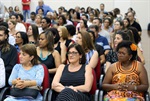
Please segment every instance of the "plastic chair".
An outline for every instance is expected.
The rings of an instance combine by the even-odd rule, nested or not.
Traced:
[[[104,96],[106,93],[102,88],[102,84],[104,77],[104,75],[101,75],[99,85],[100,85],[100,89],[98,90],[96,90],[96,92],[98,95],[98,100],[96,101],[103,101],[104,97]],[[149,92],[146,91],[144,94],[145,101],[150,101],[150,97]],[[94,96],[97,97],[97,95]]]
[[[52,101],[54,91],[49,88],[47,89],[46,89],[43,97],[43,101]],[[94,95],[97,89],[97,84],[95,71],[93,70],[92,69],[93,79],[94,77],[92,87],[90,93],[90,95]],[[94,100],[94,101],[98,101],[98,93],[96,97]],[[92,100],[92,97],[91,98]]]
[[[44,71],[44,76],[42,86],[43,87],[41,92],[42,96],[44,92],[47,88],[49,88],[50,83],[49,82],[49,73],[47,67],[43,64],[42,64]],[[6,97],[6,95],[10,95],[10,87],[6,87],[3,89],[2,90],[0,93],[0,101],[3,101]]]

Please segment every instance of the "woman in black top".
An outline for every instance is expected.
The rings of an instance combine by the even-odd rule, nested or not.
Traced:
[[[85,65],[86,60],[84,51],[83,50],[81,46],[77,44],[73,44],[69,46],[67,52],[67,58],[69,62],[69,64],[65,66],[66,65],[60,65],[53,80],[52,85],[52,89],[59,93],[56,99],[56,101],[90,101],[89,95],[89,91],[91,90],[93,79],[92,71],[91,67]]]
[[[51,84],[56,71],[58,67],[61,63],[60,55],[59,55],[58,51],[54,50],[54,42],[53,37],[54,37],[51,31],[45,31],[47,32],[42,32],[39,37],[39,46],[37,48],[37,53],[39,57],[39,61],[47,66],[49,72],[50,84]]]

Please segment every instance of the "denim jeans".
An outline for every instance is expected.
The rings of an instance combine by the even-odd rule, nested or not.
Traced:
[[[26,21],[26,15],[28,20],[30,17],[30,10],[23,10],[24,22]]]

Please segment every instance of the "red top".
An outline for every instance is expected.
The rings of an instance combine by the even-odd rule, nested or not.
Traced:
[[[30,10],[30,5],[22,5],[24,11],[25,10]],[[30,0],[22,0],[23,4],[24,3],[30,2]]]

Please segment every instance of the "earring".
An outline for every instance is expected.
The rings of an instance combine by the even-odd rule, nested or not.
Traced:
[[[81,57],[79,60],[79,64],[81,64]]]

